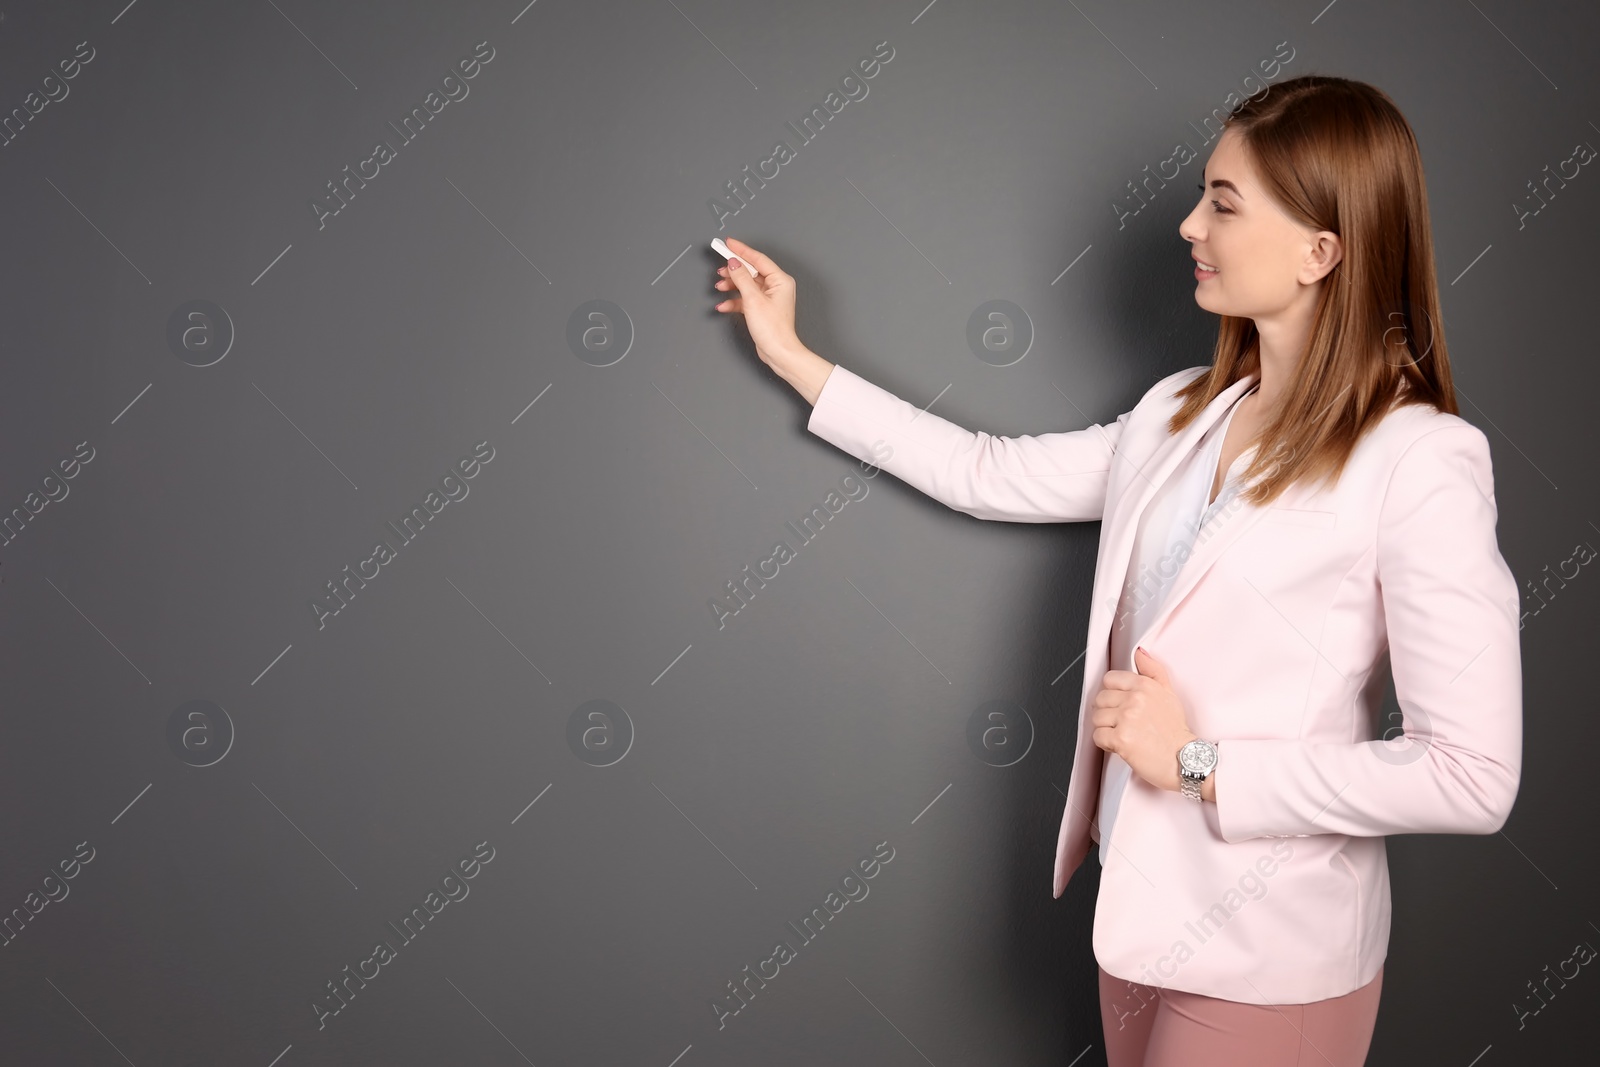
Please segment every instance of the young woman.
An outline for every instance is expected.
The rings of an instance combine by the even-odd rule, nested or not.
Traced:
[[[1074,761],[1053,871],[1056,897],[1096,841],[1101,877],[1092,932],[1110,1067],[1362,1064],[1374,1029],[1391,919],[1385,834],[1496,832],[1508,817],[1520,783],[1522,726],[1517,584],[1498,549],[1490,451],[1485,434],[1458,416],[1439,310],[1421,158],[1411,129],[1387,95],[1362,82],[1308,75],[1281,83],[1233,111],[1204,168],[1200,201],[1178,229],[1195,258],[1196,302],[1221,318],[1212,363],[1165,377],[1113,423],[1037,436],[1001,437],[967,430],[911,405],[804,347],[794,331],[795,282],[772,259],[739,241],[715,288],[738,293],[716,308],[743,314],[759,357],[813,404],[808,430],[954,508],[980,518],[1027,522],[1102,520]],[[1397,743],[1377,720],[1391,673],[1405,731]]]

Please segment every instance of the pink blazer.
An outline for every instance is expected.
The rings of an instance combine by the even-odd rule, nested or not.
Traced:
[[[1485,435],[1469,422],[1425,405],[1395,409],[1359,442],[1334,488],[1293,486],[1266,509],[1234,500],[1205,527],[1141,645],[1166,664],[1195,734],[1218,743],[1215,803],[1198,803],[1131,777],[1114,823],[1094,918],[1093,947],[1101,967],[1128,980],[1250,1003],[1305,1003],[1348,993],[1372,980],[1386,956],[1391,912],[1384,834],[1495,832],[1505,823],[1519,788],[1521,757],[1521,677],[1518,585],[1498,549],[1490,451]],[[1137,517],[1183,454],[1256,378],[1236,382],[1176,437],[1165,431],[1175,390],[1208,368],[1189,368],[1158,381],[1129,413],[1085,429],[1009,438],[968,431],[835,366],[810,415],[808,430],[953,508],[978,518],[1019,522],[1102,521],[1073,762],[1055,856],[1052,893],[1058,898],[1091,845],[1104,753],[1093,743],[1088,708],[1108,668],[1109,634],[1127,571]],[[1405,728],[1377,721],[1390,669]]]

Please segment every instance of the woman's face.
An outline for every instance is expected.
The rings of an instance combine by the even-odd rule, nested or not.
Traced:
[[[1309,308],[1316,296],[1316,283],[1338,264],[1339,238],[1328,231],[1315,231],[1290,218],[1262,189],[1234,128],[1223,132],[1204,168],[1201,200],[1180,226],[1180,235],[1191,244],[1194,258],[1218,271],[1197,271],[1195,299],[1201,307],[1216,314],[1255,319],[1272,319],[1302,303]]]

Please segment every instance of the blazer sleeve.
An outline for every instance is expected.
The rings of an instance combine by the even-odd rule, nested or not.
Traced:
[[[1522,740],[1519,587],[1497,547],[1490,449],[1485,435],[1469,423],[1456,419],[1415,439],[1396,464],[1381,507],[1375,552],[1395,693],[1404,719],[1404,745],[1379,739],[1346,744],[1270,739],[1221,739],[1215,795],[1220,832],[1229,843],[1260,837],[1334,833],[1361,837],[1406,833],[1495,833],[1505,824],[1519,789]]]
[[[1030,436],[1004,437],[970,431],[912,405],[837,364],[825,382],[808,421],[808,430],[861,460],[876,466],[951,508],[982,519],[1037,523],[1102,519],[1111,464],[1130,412],[1107,424],[1094,424],[1084,429]]]

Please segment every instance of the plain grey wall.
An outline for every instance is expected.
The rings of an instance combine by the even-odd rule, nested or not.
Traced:
[[[798,278],[801,338],[823,355],[967,427],[1017,435],[1075,428],[1122,413],[1161,375],[1209,360],[1216,321],[1196,307],[1179,222],[1193,205],[1212,111],[1262,84],[1262,66],[1367,79],[1394,96],[1421,138],[1461,410],[1493,443],[1502,551],[1525,588],[1526,772],[1504,834],[1391,840],[1396,915],[1371,1063],[1580,1063],[1592,1048],[1600,977],[1552,978],[1583,943],[1600,944],[1593,789],[1596,505],[1593,312],[1600,177],[1538,183],[1599,138],[1593,4],[1070,3],[376,2],[99,0],[8,6],[0,23],[5,330],[0,331],[0,514],[15,516],[0,545],[3,996],[3,1059],[28,1064],[1055,1064],[1104,1062],[1090,948],[1093,861],[1052,901],[1048,877],[1068,773],[1098,525],[990,524],[951,511],[807,434],[807,405],[755,359],[742,324],[712,312],[716,235],[747,239]],[[724,626],[710,605],[783,539],[797,556]],[[744,1009],[719,1021],[712,1005],[786,939],[797,952]],[[968,323],[995,299],[1022,309],[1010,351],[973,350]],[[335,615],[311,606],[383,540],[395,551]],[[742,205],[727,190],[782,139],[793,156]],[[1131,190],[1182,142],[1199,154],[1146,205]],[[1012,726],[1005,758],[970,742],[973,719],[1002,706]],[[833,492],[849,501],[808,544],[786,530]],[[854,898],[808,943],[787,926],[848,891]],[[430,494],[436,514],[410,543],[391,529]],[[836,111],[808,142],[791,129],[833,92]],[[392,927],[433,892],[435,913],[408,942]],[[376,969],[336,1015],[328,982]],[[435,110],[408,143],[396,127],[433,90]],[[340,202],[327,189],[348,168],[374,176]]]

